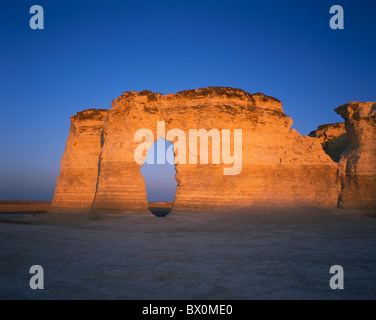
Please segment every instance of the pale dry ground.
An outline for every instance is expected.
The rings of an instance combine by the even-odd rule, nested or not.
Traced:
[[[14,218],[12,223],[0,223],[0,299],[376,299],[376,218],[338,209],[329,210],[306,208],[298,210],[278,210],[255,209],[250,212],[234,212],[227,214],[170,213],[166,218],[158,218],[150,214],[130,214],[122,218],[94,221],[68,216],[48,216],[44,215]],[[45,290],[34,291],[29,288],[29,267],[35,264],[43,266],[45,273]],[[345,273],[345,289],[333,291],[329,287],[329,267],[336,264],[343,266]]]

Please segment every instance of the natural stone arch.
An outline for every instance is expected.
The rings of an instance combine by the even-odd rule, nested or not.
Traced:
[[[178,186],[175,198],[174,211],[186,211],[219,210],[257,205],[305,205],[336,206],[339,189],[337,178],[337,166],[323,150],[318,139],[300,135],[296,130],[290,128],[292,124],[292,119],[283,113],[281,101],[258,93],[252,95],[239,89],[216,87],[209,87],[196,90],[188,90],[172,94],[165,95],[148,91],[125,93],[114,101],[103,122],[102,141],[101,148],[98,153],[98,174],[91,209],[92,218],[112,213],[121,214],[132,211],[147,211],[146,192],[142,176],[134,159],[134,151],[140,142],[134,140],[135,131],[147,127],[153,134],[155,142],[158,138],[157,131],[158,121],[165,121],[166,132],[172,129],[180,129],[188,139],[190,129],[230,129],[231,133],[236,129],[242,129],[242,171],[237,175],[223,175],[223,169],[229,165],[222,164],[176,164]],[[66,153],[74,152],[73,149],[67,149]]]

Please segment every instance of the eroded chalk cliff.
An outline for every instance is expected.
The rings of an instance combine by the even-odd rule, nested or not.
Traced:
[[[274,98],[258,93],[252,95],[239,89],[219,87],[208,87],[165,95],[148,91],[125,93],[114,101],[108,113],[102,109],[89,123],[86,119],[79,120],[79,114],[72,121],[72,127],[63,161],[53,206],[54,210],[77,210],[81,212],[91,210],[92,217],[98,217],[103,214],[147,210],[145,184],[139,169],[142,164],[135,163],[134,152],[141,142],[135,140],[135,133],[140,129],[149,129],[152,133],[152,142],[162,137],[173,142],[180,139],[171,134],[176,129],[185,136],[187,148],[190,142],[189,132],[193,129],[218,130],[229,129],[231,138],[229,147],[222,138],[220,148],[212,150],[212,144],[209,139],[208,164],[200,164],[200,142],[196,151],[187,150],[186,163],[176,163],[176,179],[178,183],[173,211],[190,210],[197,211],[225,209],[258,205],[275,205],[279,206],[302,205],[336,206],[339,189],[337,178],[337,166],[323,150],[318,139],[301,135],[291,127],[292,121],[283,111],[281,102]],[[222,149],[230,147],[233,156],[235,130],[242,130],[242,167],[237,175],[224,175],[224,169],[233,167],[224,163]],[[158,121],[164,121],[166,131],[161,135],[157,134]],[[197,152],[197,165],[189,162],[193,152]],[[213,158],[220,159],[219,163],[212,163]],[[179,157],[179,149],[174,151]]]
[[[134,150],[141,143],[134,140],[135,131],[146,127],[153,132],[155,142],[157,138],[157,121],[165,121],[165,133],[174,128],[182,130],[188,139],[190,129],[229,129],[233,133],[235,129],[242,129],[242,169],[238,175],[224,175],[225,164],[193,164],[189,163],[176,165],[176,179],[178,183],[174,206],[174,210],[214,210],[259,205],[336,205],[338,190],[336,182],[337,165],[323,152],[320,143],[316,139],[301,135],[295,130],[290,128],[292,124],[291,118],[285,115],[280,100],[259,93],[252,95],[239,89],[210,87],[201,89],[183,91],[175,94],[164,95],[147,91],[139,92],[127,92],[114,101],[105,122],[103,131],[104,141],[102,149],[97,191],[92,210],[93,215],[117,211],[147,210],[145,186],[139,170],[140,166],[134,161]],[[209,159],[215,156],[209,147]]]
[[[71,124],[69,135],[66,145],[65,151],[61,163],[61,170],[58,178],[54,197],[49,212],[89,213],[93,202],[96,189],[98,174],[99,157],[101,150],[101,136],[103,128],[103,123],[108,111],[103,109],[89,109],[78,113],[70,118]]]
[[[342,154],[339,164],[339,173],[341,180],[341,191],[339,197],[338,206],[345,208],[352,208],[368,210],[376,210],[376,102],[351,102],[340,106],[334,110],[345,119],[345,125],[349,142],[348,146]]]
[[[330,156],[333,161],[338,162],[343,151],[347,148],[348,144],[348,138],[344,122],[337,123],[320,125],[317,130],[310,133],[309,136],[318,138],[322,145],[323,150]]]
[[[258,205],[289,206],[313,205],[318,206],[336,206],[356,208],[375,208],[375,158],[375,103],[350,103],[335,109],[346,119],[345,124],[341,123],[321,126],[309,136],[303,136],[291,128],[292,120],[284,112],[280,101],[261,93],[251,94],[239,89],[220,87],[208,87],[165,95],[148,91],[126,92],[113,101],[110,111],[89,109],[78,113],[71,118],[72,125],[61,165],[61,170],[51,211],[89,213],[93,219],[114,213],[121,214],[132,211],[146,211],[148,207],[144,180],[140,172],[141,162],[136,161],[135,150],[145,142],[153,143],[161,137],[174,143],[175,156],[179,161],[176,165],[176,179],[178,183],[173,211],[203,211],[228,209]],[[235,130],[241,130],[241,170],[234,170],[233,164],[225,163],[223,150],[231,150],[230,155],[235,155]],[[200,129],[210,137],[200,137],[191,149],[191,132]],[[208,143],[208,163],[202,163],[201,158],[205,156],[200,148],[207,138]],[[211,136],[213,128],[218,130],[219,143],[217,147]],[[150,133],[142,139],[136,138],[138,132],[145,129]],[[231,140],[225,141],[224,134],[227,129],[230,133]],[[232,174],[224,174],[229,168]]]

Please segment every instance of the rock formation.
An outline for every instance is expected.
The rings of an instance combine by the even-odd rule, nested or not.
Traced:
[[[140,129],[147,128],[153,132],[153,141],[157,141],[157,121],[165,121],[165,133],[174,128],[182,130],[187,138],[188,145],[189,129],[230,129],[232,140],[235,129],[242,129],[242,171],[236,175],[224,175],[224,169],[231,166],[224,164],[222,158],[220,164],[191,164],[176,164],[176,179],[178,183],[173,211],[194,211],[213,210],[260,205],[275,205],[280,206],[299,205],[336,206],[340,186],[337,177],[337,165],[323,150],[319,139],[301,135],[295,130],[290,128],[292,124],[292,119],[284,114],[281,102],[274,98],[258,93],[252,95],[239,89],[219,87],[209,87],[164,95],[148,91],[134,92],[126,92],[114,101],[110,110],[91,110],[83,111],[71,118],[72,125],[61,167],[61,171],[52,207],[54,211],[90,212],[93,218],[108,214],[147,210],[148,206],[143,178],[139,170],[142,165],[135,162],[134,151],[142,143],[134,139],[135,133]],[[217,150],[213,150],[209,139],[209,160],[216,156]],[[177,138],[167,136],[173,143]],[[200,148],[197,152],[200,158]]]
[[[322,145],[323,150],[330,156],[333,161],[338,162],[343,151],[347,148],[348,144],[348,137],[346,131],[344,122],[339,123],[329,124],[320,125],[317,130],[310,133],[309,136],[318,138]]]
[[[341,191],[339,197],[338,206],[345,208],[352,208],[368,210],[376,210],[376,102],[368,102],[364,103],[358,102],[350,102],[339,107],[334,110],[345,119],[345,125],[349,142],[348,146],[342,154],[339,164],[339,173],[341,181]]]
[[[70,118],[71,124],[69,136],[66,144],[66,148],[61,163],[61,169],[57,184],[54,197],[49,212],[62,212],[89,213],[95,196],[98,173],[98,163],[101,150],[101,137],[104,120],[108,111],[101,109],[89,109],[78,113]]]

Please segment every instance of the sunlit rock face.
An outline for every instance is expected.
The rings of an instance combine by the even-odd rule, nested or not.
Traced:
[[[349,145],[343,153],[339,163],[339,173],[341,180],[341,190],[338,203],[339,206],[345,208],[352,208],[370,210],[376,210],[376,102],[350,102],[339,107],[334,110],[345,119],[345,125],[349,141]]]
[[[60,174],[57,180],[57,186],[50,210],[49,212],[89,213],[95,196],[98,173],[99,156],[101,151],[101,136],[103,128],[103,123],[108,111],[103,109],[89,109],[78,113],[70,118],[71,124],[69,136],[66,144],[66,148],[61,163],[61,169]]]
[[[281,102],[274,98],[258,93],[252,95],[239,89],[219,87],[208,87],[165,95],[148,91],[136,92],[126,92],[114,101],[106,116],[104,111],[96,129],[92,129],[90,137],[76,133],[77,123],[71,131],[62,163],[62,169],[54,201],[54,210],[68,208],[69,201],[74,204],[73,199],[82,199],[83,206],[87,210],[91,201],[91,216],[94,218],[113,213],[117,214],[132,211],[145,211],[148,207],[144,181],[139,169],[142,165],[135,162],[134,152],[141,142],[134,139],[136,132],[141,129],[150,129],[153,135],[152,143],[161,136],[173,142],[177,139],[167,135],[173,129],[180,129],[186,137],[186,164],[176,163],[176,179],[178,183],[173,211],[193,211],[218,210],[260,205],[285,206],[311,205],[320,206],[336,206],[340,187],[337,177],[337,164],[324,151],[318,138],[300,135],[296,130],[291,129],[292,121],[283,111]],[[234,147],[234,129],[242,129],[242,165],[238,174],[226,175],[224,169],[234,166],[223,163],[222,140],[219,149],[212,150],[212,144],[209,138],[208,164],[200,164],[201,153],[199,142],[197,151],[198,163],[193,165],[189,160],[194,151],[188,150],[190,129],[221,130],[230,128],[232,154]],[[80,191],[81,195],[74,195],[85,178],[69,172],[86,172],[89,177]],[[80,149],[71,147],[74,139],[87,140],[87,147]],[[157,134],[157,123],[164,120],[165,128],[164,136]],[[86,153],[92,155],[93,161],[86,167],[88,157]],[[220,157],[220,163],[214,165],[211,159]],[[179,147],[174,157],[179,159]],[[96,166],[96,179],[94,172]]]

